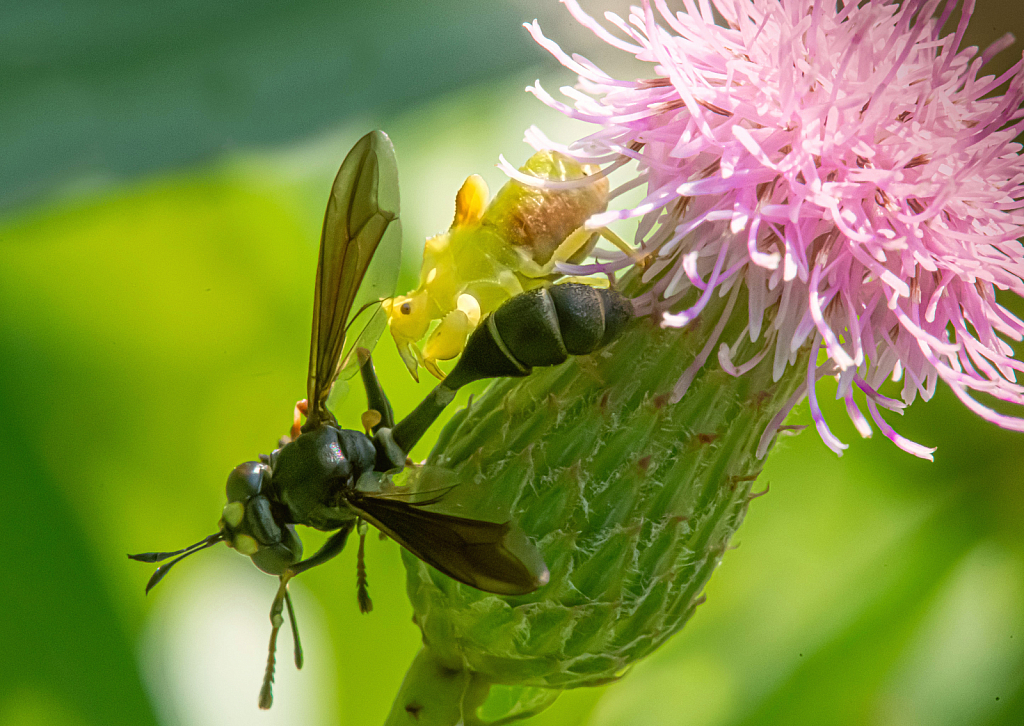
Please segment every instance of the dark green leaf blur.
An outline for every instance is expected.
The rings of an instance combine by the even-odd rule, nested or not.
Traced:
[[[575,80],[533,45],[519,24],[537,17],[558,41],[616,69],[625,67],[551,0],[412,2],[52,2],[0,6],[0,552],[0,725],[374,724],[382,722],[420,638],[406,601],[398,545],[370,538],[367,557],[374,613],[358,614],[354,550],[296,580],[293,590],[307,657],[303,672],[294,672],[287,634],[281,639],[274,709],[260,716],[256,708],[275,582],[224,546],[182,562],[148,597],[142,592],[153,567],[128,561],[125,553],[180,548],[215,531],[230,468],[273,448],[305,390],[314,268],[323,209],[333,175],[350,144],[373,127],[390,133],[399,158],[406,253],[399,289],[412,286],[424,237],[448,228],[458,187],[469,173],[482,173],[494,191],[504,182],[494,165],[500,152],[518,165],[530,154],[520,135],[532,123],[562,142],[584,134],[521,90],[539,76],[550,90]],[[908,437],[938,449],[933,465],[904,454],[880,435],[862,442],[834,402],[825,414],[851,449],[837,459],[810,429],[779,444],[760,480],[771,492],[755,501],[696,615],[684,631],[615,685],[567,693],[532,724],[739,726],[794,724],[965,726],[1024,724],[1024,438],[979,421],[941,387],[933,402],[918,402],[896,426]],[[432,387],[412,382],[386,336],[376,348],[377,367],[400,416]],[[1014,3],[981,0],[971,42],[984,45],[1011,28]],[[343,424],[357,428],[364,397],[356,389],[333,399]],[[1019,44],[999,58],[1004,68],[1021,56]],[[323,539],[303,532],[308,552]],[[804,407],[790,423],[811,423]],[[595,14],[610,3],[582,3]]]

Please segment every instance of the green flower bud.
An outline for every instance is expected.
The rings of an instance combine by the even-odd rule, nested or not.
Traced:
[[[729,320],[732,308],[747,308],[738,290],[728,299],[715,297],[700,319],[684,330],[663,330],[641,319],[607,349],[519,379],[500,379],[445,427],[427,463],[453,471],[458,484],[445,499],[445,508],[460,515],[501,521],[511,516],[539,547],[552,575],[549,584],[526,596],[500,597],[457,583],[412,556],[402,555],[408,571],[408,591],[425,646],[402,686],[387,724],[454,724],[453,711],[468,725],[511,720],[543,710],[561,689],[610,682],[680,629],[703,599],[701,593],[745,513],[762,460],[755,455],[762,432],[802,382],[799,375],[788,375],[774,383],[770,361],[737,378],[709,365],[694,365],[695,376],[682,399],[672,403],[672,392],[682,374],[721,340],[736,340],[744,323],[737,318],[723,329],[709,321]]]

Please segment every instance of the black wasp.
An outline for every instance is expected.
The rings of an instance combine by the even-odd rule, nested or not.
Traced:
[[[227,476],[227,497],[218,532],[183,550],[128,556],[146,562],[171,561],[157,568],[146,587],[148,593],[179,560],[222,541],[251,559],[258,568],[281,579],[271,610],[272,627],[267,667],[259,699],[260,708],[271,707],[277,636],[287,607],[294,640],[296,666],[301,668],[302,652],[288,586],[289,579],[340,554],[354,528],[360,534],[357,573],[359,607],[364,613],[371,609],[363,563],[364,523],[372,524],[423,561],[456,580],[485,591],[506,595],[524,595],[547,583],[550,575],[536,547],[511,522],[499,523],[464,518],[423,509],[444,495],[417,502],[389,480],[406,465],[408,453],[464,384],[484,378],[528,375],[532,366],[548,366],[596,350],[618,336],[632,316],[631,304],[616,292],[573,283],[535,290],[514,297],[485,319],[469,339],[458,365],[410,414],[396,425],[390,404],[375,373],[369,351],[386,320],[377,302],[393,292],[401,246],[397,167],[392,143],[382,131],[371,132],[358,141],[344,160],[334,182],[325,215],[316,276],[305,423],[272,454],[239,465]],[[370,409],[362,416],[366,432],[342,429],[325,405],[336,379],[359,369]],[[303,547],[294,527],[299,524],[334,533],[314,555],[302,560]],[[351,345],[344,344],[352,320],[376,305],[376,311]]]

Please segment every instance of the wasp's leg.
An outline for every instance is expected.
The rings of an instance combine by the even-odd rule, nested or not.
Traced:
[[[374,369],[370,352],[364,348],[359,348],[357,352],[362,380],[366,391],[369,409],[377,411],[381,417],[378,423],[371,428],[374,433],[381,427],[390,428],[394,426],[394,416],[392,408],[385,394]]]
[[[302,418],[306,416],[308,409],[308,404],[306,399],[302,399],[296,403],[293,412],[293,422],[290,431],[290,441],[294,441],[301,434]]]
[[[349,536],[355,525],[355,520],[345,524],[333,535],[328,539],[318,551],[308,558],[289,567],[287,572],[292,576],[298,575],[335,557],[343,550]]]
[[[268,654],[267,664],[263,681],[260,691],[258,703],[260,709],[266,710],[272,706],[273,698],[272,688],[275,672],[276,644],[279,631],[283,623],[282,612],[287,595],[287,585],[293,574],[286,571],[280,578],[280,586],[271,607],[270,618],[272,625]]]
[[[303,652],[297,625],[297,620],[290,594],[286,589],[285,594],[285,602],[293,635],[293,648],[295,664],[297,669],[301,669],[304,662]]]
[[[287,603],[294,641],[296,666],[301,669],[303,659],[294,612],[287,588],[288,581],[293,577],[311,568],[330,560],[343,550],[348,537],[355,525],[354,521],[344,526],[327,540],[321,548],[312,556],[292,566],[280,577],[281,583],[272,605],[270,615],[272,630],[269,646],[267,666],[259,698],[259,707],[265,710],[271,707],[273,700],[272,688],[274,677],[276,657],[276,643],[279,631],[283,623],[282,611]]]
[[[445,382],[440,382],[418,406],[391,430],[391,440],[407,455],[413,447],[455,397],[456,391],[448,386]]]
[[[365,539],[368,527],[366,523],[361,521],[358,526],[358,531],[360,539],[357,557],[357,597],[361,614],[371,612],[373,608],[372,601],[369,595],[368,588],[368,581],[366,571],[364,553]]]

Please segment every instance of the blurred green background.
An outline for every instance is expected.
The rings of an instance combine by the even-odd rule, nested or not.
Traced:
[[[493,166],[500,152],[517,164],[530,154],[520,135],[533,122],[564,142],[582,133],[521,91],[539,75],[550,90],[572,82],[517,25],[539,16],[549,36],[615,69],[629,66],[600,47],[554,2],[198,2],[132,3],[81,1],[0,5],[0,473],[0,541],[6,565],[0,580],[0,724],[374,724],[382,721],[417,645],[396,544],[371,539],[367,555],[375,612],[361,617],[355,603],[354,547],[293,585],[308,664],[296,674],[283,644],[273,711],[256,712],[275,582],[222,546],[187,561],[146,598],[142,591],[152,568],[125,560],[125,553],[181,547],[215,531],[229,469],[274,447],[304,386],[316,245],[329,184],[345,152],[367,129],[385,128],[399,156],[407,253],[401,289],[414,280],[417,245],[450,223],[455,192],[467,174],[482,173],[495,190],[504,180]],[[939,448],[933,465],[902,453],[880,436],[860,442],[839,405],[825,407],[833,429],[853,446],[838,460],[811,430],[781,443],[762,477],[772,491],[756,502],[694,620],[669,644],[616,685],[567,693],[534,724],[735,726],[741,724],[1024,724],[1024,439],[978,421],[941,388],[933,402],[917,404],[897,426],[908,437]],[[398,413],[408,411],[431,386],[410,381],[388,340],[377,347],[378,367]],[[982,0],[972,42],[987,43],[1009,29],[1015,5]],[[355,390],[338,410],[355,427],[363,396]],[[1018,45],[998,59],[1004,68],[1021,53]]]

